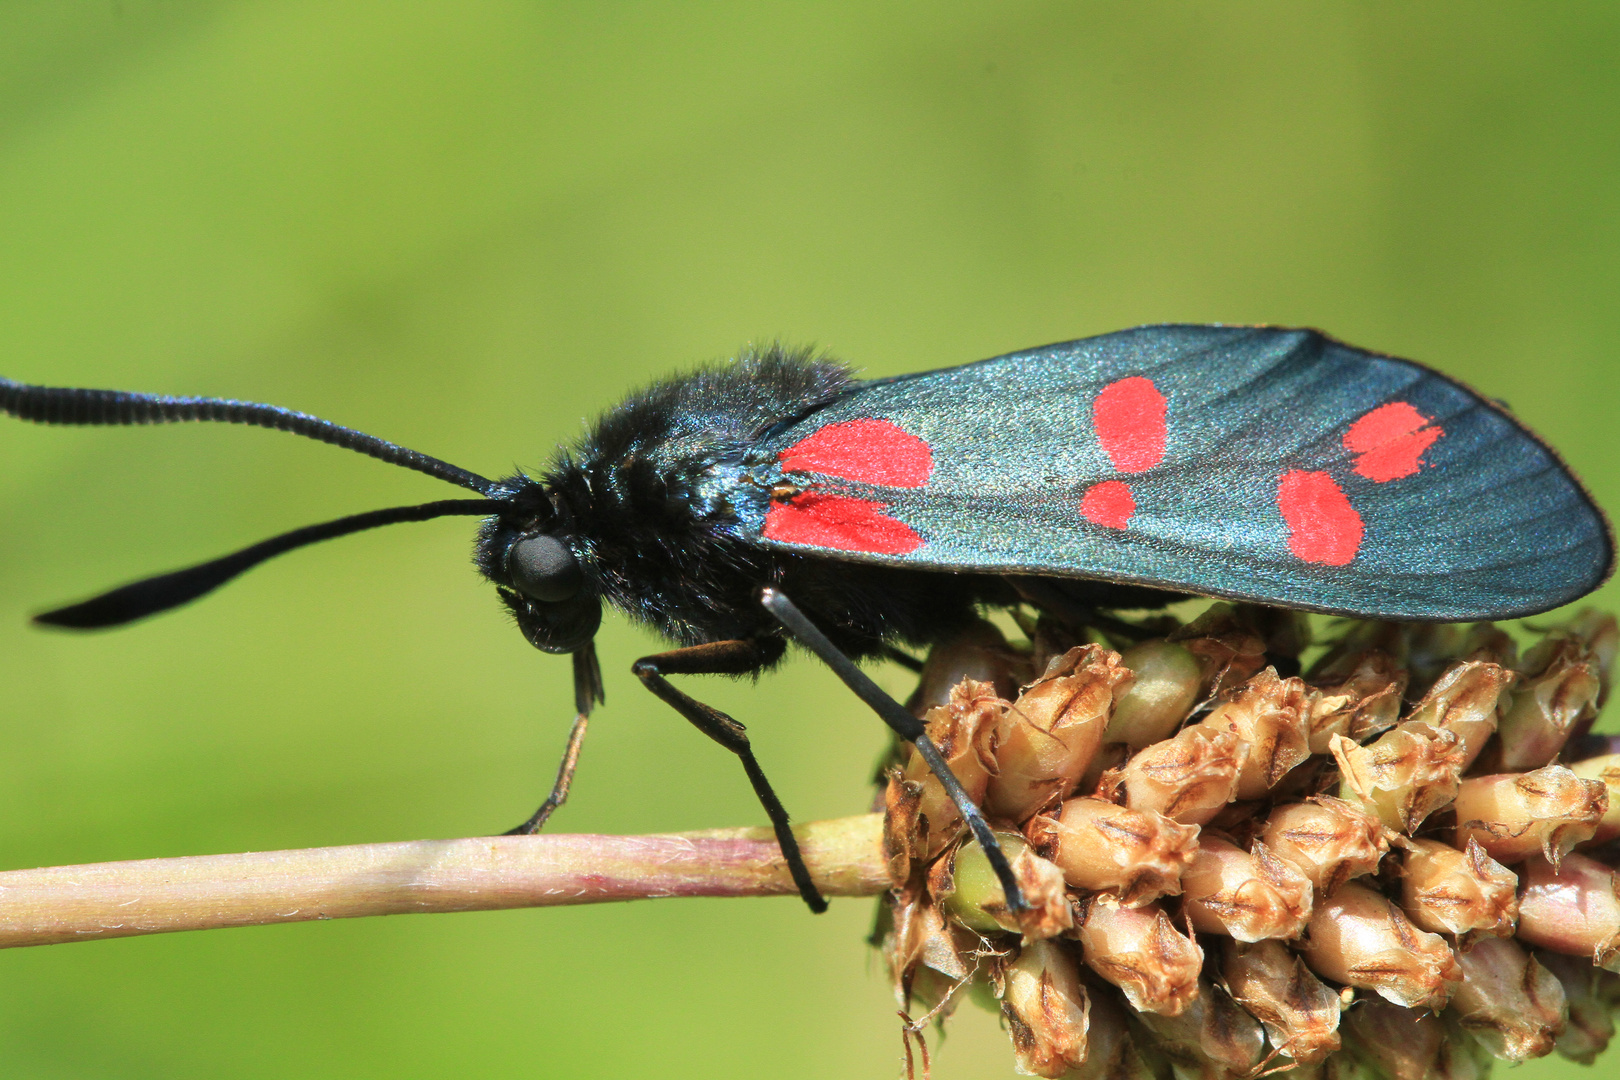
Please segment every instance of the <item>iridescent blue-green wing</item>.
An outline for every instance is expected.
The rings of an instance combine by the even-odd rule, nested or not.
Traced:
[[[1501,407],[1422,365],[1352,348],[1311,330],[1168,325],[1147,327],[1021,352],[955,368],[866,383],[767,439],[749,468],[758,500],[742,505],[744,534],[751,542],[845,559],[929,569],[1095,578],[1363,616],[1456,620],[1529,614],[1561,605],[1597,587],[1611,571],[1614,546],[1603,514],[1556,455]]]

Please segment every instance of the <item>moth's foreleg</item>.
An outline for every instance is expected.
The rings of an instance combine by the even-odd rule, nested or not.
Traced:
[[[566,801],[593,705],[603,701],[602,679],[593,643],[588,644],[572,654],[576,715],[552,789],[545,800],[530,818],[504,835],[533,835],[541,830],[553,812]]]

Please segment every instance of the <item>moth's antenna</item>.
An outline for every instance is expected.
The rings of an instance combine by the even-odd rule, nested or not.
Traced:
[[[355,451],[442,479],[492,497],[502,493],[499,485],[489,479],[418,452],[311,415],[271,405],[203,397],[172,397],[117,391],[43,387],[19,383],[0,377],[0,411],[35,423],[66,425],[120,425],[204,421],[249,425],[284,431]]]
[[[448,515],[492,515],[503,505],[498,500],[466,499],[442,501],[371,511],[297,529],[260,542],[219,559],[138,581],[85,601],[35,616],[35,623],[74,629],[94,629],[118,626],[183,605],[214,590],[245,571],[277,555],[321,541],[393,523],[421,521]]]

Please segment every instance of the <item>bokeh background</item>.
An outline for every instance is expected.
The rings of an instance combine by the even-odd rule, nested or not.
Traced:
[[[1619,509],[1620,10],[1611,5],[1041,2],[588,4],[8,0],[0,9],[0,372],[25,380],[267,399],[354,425],[486,473],[535,466],[635,383],[765,338],[821,345],[876,375],[919,370],[1155,320],[1262,321],[1321,326],[1355,343],[1424,360],[1503,398],[1553,440],[1608,506]],[[458,518],[358,536],[279,560],[200,605],[121,632],[78,638],[28,629],[29,612],[330,516],[455,494],[432,480],[277,433],[230,428],[69,430],[0,423],[0,867],[489,833],[521,819],[547,784],[570,719],[567,663],[527,647],[468,565],[471,524]],[[872,903],[844,900],[819,919],[788,898],[363,920],[116,941],[0,954],[0,1074],[8,1077],[891,1076],[901,1051],[892,998],[864,943]],[[761,821],[737,764],[634,686],[626,667],[655,643],[616,617],[599,639],[610,685],[558,830],[661,831]],[[823,671],[799,659],[756,687],[715,680],[701,692],[745,720],[791,811],[804,820],[861,811],[882,731]],[[965,1006],[935,1061],[939,1077],[1010,1076],[1010,1054],[993,1017]],[[1554,1058],[1513,1074],[1524,1080],[1577,1074]]]

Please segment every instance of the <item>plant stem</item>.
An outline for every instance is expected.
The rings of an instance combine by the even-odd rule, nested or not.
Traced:
[[[189,930],[376,915],[570,905],[675,896],[758,896],[796,893],[769,828],[745,828],[676,834],[632,836],[578,835],[503,836],[145,860],[0,872],[0,947],[15,947]],[[881,845],[882,815],[872,814],[803,825],[795,829],[812,875],[824,895],[873,896],[889,886]]]

